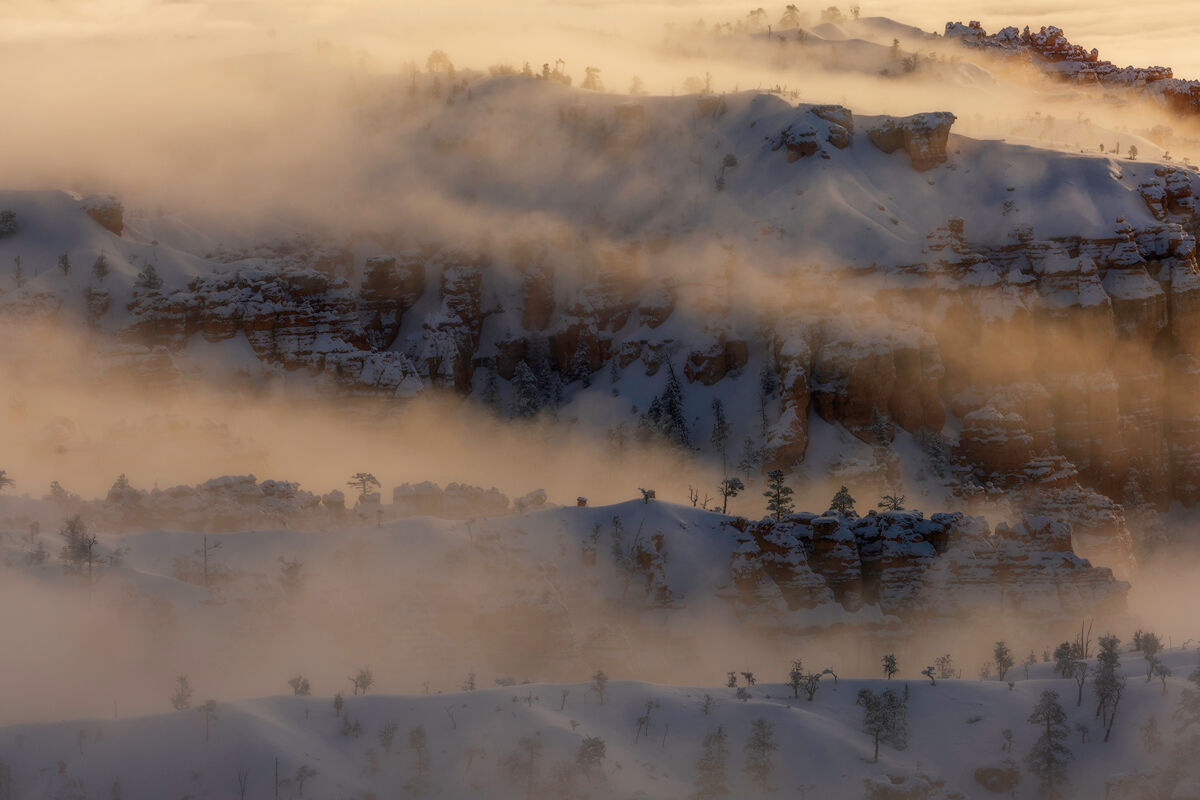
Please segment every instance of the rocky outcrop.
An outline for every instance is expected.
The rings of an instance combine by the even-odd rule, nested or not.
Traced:
[[[1009,26],[990,36],[977,20],[965,25],[960,22],[947,22],[944,35],[972,48],[986,48],[993,52],[1028,59],[1050,76],[1085,85],[1100,85],[1125,89],[1156,99],[1181,116],[1200,115],[1200,81],[1176,79],[1171,68],[1160,66],[1138,67],[1121,67],[1100,58],[1099,52],[1070,42],[1062,29],[1054,26],[1044,26],[1034,32],[1027,26],[1022,30]]]
[[[632,561],[633,569],[642,577],[646,608],[664,608],[672,606],[675,599],[666,575],[667,554],[664,535],[660,530],[645,538],[638,538],[633,546]]]
[[[385,350],[390,348],[398,333],[403,314],[414,306],[425,290],[425,259],[415,252],[409,252],[397,256],[387,255],[368,257],[364,263],[362,285],[359,293],[361,300],[359,311],[361,323],[369,338],[373,350]]]
[[[871,513],[863,517],[796,515],[781,523],[766,521],[748,526],[733,555],[731,574],[742,608],[765,607],[783,601],[789,609],[815,608],[832,600],[851,613],[868,606],[909,621],[984,615],[1002,609],[1023,617],[1064,618],[1087,610],[1112,612],[1121,610],[1129,585],[1116,579],[1110,569],[1095,567],[1074,552],[1070,525],[1043,516],[1028,516],[1014,526],[1000,525],[991,533],[983,519],[945,512],[928,518],[915,511]]]
[[[976,768],[972,773],[974,780],[987,790],[994,793],[1004,793],[1012,791],[1019,781],[1021,776],[1019,767],[1014,760],[997,766],[985,766]]]
[[[90,195],[82,200],[80,206],[91,218],[103,227],[118,236],[122,235],[124,229],[123,220],[124,209],[122,203],[116,198],[110,195]]]
[[[827,135],[827,141],[838,149],[844,149],[852,144],[852,137],[855,129],[853,113],[846,107],[834,105],[823,105],[812,107],[811,113],[829,124],[829,131]]]
[[[826,421],[840,423],[861,439],[873,444],[875,436],[871,429],[872,423],[879,415],[887,415],[908,430],[939,430],[946,420],[938,386],[944,372],[936,342],[930,335],[915,329],[893,326],[888,330],[872,330],[848,320],[834,320],[821,328],[811,374],[811,392],[814,410]]]
[[[1117,219],[1110,234],[1098,237],[1043,239],[1030,226],[1016,226],[1002,245],[973,244],[964,221],[953,219],[930,234],[921,262],[875,267],[837,277],[802,275],[779,282],[782,309],[750,335],[735,309],[736,281],[723,275],[657,277],[653,260],[673,246],[666,240],[595,252],[593,278],[561,280],[538,248],[521,249],[518,264],[495,264],[482,253],[457,250],[403,250],[365,260],[361,289],[310,264],[341,264],[338,248],[310,243],[220,253],[230,269],[196,278],[185,290],[135,291],[123,339],[149,359],[160,347],[177,356],[194,335],[216,343],[243,336],[259,359],[284,371],[304,371],[350,394],[404,398],[430,385],[479,394],[486,383],[474,374],[484,365],[491,380],[512,381],[523,360],[538,382],[542,405],[553,405],[606,369],[617,393],[634,374],[657,375],[668,363],[685,381],[724,393],[760,376],[743,374],[756,357],[765,365],[774,389],[764,400],[763,467],[790,469],[807,455],[810,412],[876,446],[879,431],[937,434],[951,413],[963,422],[954,449],[960,496],[1077,484],[1120,502],[1133,485],[1152,504],[1200,499],[1200,419],[1194,360],[1200,352],[1200,273],[1195,254],[1193,181],[1182,170],[1160,169],[1162,222],[1139,228]],[[855,125],[845,109],[816,107],[803,111],[809,125]],[[149,375],[166,366],[160,352],[144,372]],[[870,297],[869,302],[846,304],[838,296]],[[271,269],[249,265],[270,257]],[[903,125],[889,128],[904,143]],[[96,324],[107,316],[96,303]]]
[[[771,149],[775,151],[784,150],[788,163],[792,163],[800,159],[817,153],[819,149],[817,129],[810,125],[789,125],[778,134],[771,143]]]
[[[464,393],[469,390],[474,369],[473,355],[478,348],[485,313],[482,302],[483,266],[476,258],[465,254],[450,253],[437,264],[441,277],[441,307],[424,319],[420,338],[409,342],[420,373],[432,385],[449,387]]]
[[[411,396],[423,386],[408,358],[400,352],[372,350],[370,331],[361,321],[359,300],[344,281],[315,270],[285,269],[279,271],[245,268],[229,273],[195,278],[184,291],[137,291],[127,308],[133,320],[120,334],[125,342],[152,348],[162,347],[174,353],[182,350],[193,335],[215,343],[242,336],[260,359],[288,370],[307,370],[310,374],[326,376],[334,385],[351,392],[397,397]],[[397,311],[406,300],[398,282],[391,284],[398,292],[391,307]],[[378,296],[373,295],[367,307],[378,312]]]
[[[813,571],[822,577],[832,593],[836,601],[849,611],[854,611],[862,607],[864,600],[864,588],[861,557],[852,531],[842,525],[842,520],[837,517],[820,517],[809,520],[810,534],[810,561]]]
[[[879,149],[888,155],[902,149],[908,154],[916,171],[926,171],[948,161],[947,144],[951,128],[957,117],[950,112],[931,112],[900,118],[886,117],[867,130],[868,139]]]

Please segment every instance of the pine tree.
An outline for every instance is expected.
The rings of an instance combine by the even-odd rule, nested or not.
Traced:
[[[898,671],[897,659],[894,653],[890,653],[881,658],[881,664],[886,677],[889,681]]]
[[[377,488],[381,487],[380,483],[373,474],[365,472],[360,472],[353,475],[351,479],[347,482],[347,486],[351,488],[357,488],[361,497],[365,497],[373,486]]]
[[[173,707],[177,711],[186,709],[190,707],[190,699],[193,693],[189,680],[187,675],[177,676],[175,688],[170,696],[170,700]]]
[[[663,392],[659,397],[659,418],[655,421],[661,434],[674,444],[684,449],[692,449],[692,442],[685,416],[682,388],[672,365],[668,364],[667,382]]]
[[[1067,782],[1066,769],[1073,755],[1065,743],[1070,732],[1065,711],[1058,702],[1058,694],[1052,690],[1044,690],[1029,719],[1029,723],[1043,727],[1041,734],[1026,758],[1026,762],[1033,773],[1038,776],[1042,787],[1050,797],[1060,797],[1060,789]]]
[[[878,449],[887,449],[890,445],[892,437],[891,427],[888,421],[879,411],[877,407],[872,409],[872,415],[869,427],[872,439],[872,446]]]
[[[70,493],[57,481],[52,481],[49,490],[48,499],[60,508],[64,508],[72,503],[78,501],[79,497]],[[2,475],[0,475],[0,485],[3,485]]]
[[[582,335],[568,368],[568,376],[570,381],[580,381],[584,388],[590,387],[591,381],[591,363]]]
[[[944,679],[951,679],[955,677],[955,670],[951,654],[945,654],[934,659],[934,664],[938,671],[938,677]]]
[[[855,501],[843,484],[830,502],[830,509],[840,514],[846,514],[854,510]]]
[[[802,20],[801,14],[796,4],[788,4],[778,26],[782,29],[798,28],[801,24]]]
[[[728,755],[727,738],[722,726],[718,726],[717,730],[706,734],[703,741],[702,753],[697,763],[696,790],[691,796],[697,800],[712,800],[730,795],[726,775],[726,767]]]
[[[768,490],[762,494],[768,499],[767,506],[767,511],[778,523],[785,516],[792,513],[794,509],[792,497],[794,490],[784,484],[785,477],[783,471],[777,469],[769,472],[767,476],[768,482]]]
[[[711,405],[713,417],[713,423],[710,437],[710,441],[715,452],[719,453],[722,459],[722,474],[727,474],[727,458],[728,442],[730,435],[730,428],[726,418],[724,407],[720,398],[714,398]]]
[[[892,728],[892,723],[889,707],[883,696],[877,695],[870,689],[861,688],[856,697],[856,704],[863,708],[863,717],[862,721],[863,731],[872,737],[874,749],[872,764],[878,762],[879,745],[881,740],[886,740]]]
[[[513,416],[520,418],[530,418],[536,415],[542,406],[542,393],[537,377],[526,361],[522,360],[517,365],[512,382],[514,391],[513,402]]]
[[[599,76],[600,68],[589,66],[585,68],[585,76],[584,80],[581,84],[581,89],[596,91],[603,91],[604,88]]]
[[[1146,662],[1147,677],[1145,682],[1150,682],[1153,677],[1154,669],[1158,662],[1158,654],[1164,649],[1160,639],[1155,633],[1143,633],[1139,639],[1135,633],[1135,645],[1142,654]]]
[[[74,567],[89,566],[94,563],[94,549],[97,542],[96,537],[88,534],[86,526],[81,516],[75,515],[65,520],[59,532],[60,536],[64,541],[60,554],[60,559],[69,566]]]
[[[537,408],[556,408],[561,405],[563,398],[563,389],[561,376],[552,369],[552,362],[549,341],[543,337],[533,339],[530,343],[526,359],[536,381],[537,389]]]
[[[104,281],[110,270],[106,256],[102,251],[93,264],[92,269],[93,276],[99,281]]]
[[[760,468],[763,460],[763,454],[762,449],[756,443],[752,437],[746,436],[737,468],[749,480],[753,472]]]
[[[789,672],[789,678],[787,684],[792,690],[794,699],[798,699],[798,694],[805,676],[801,659],[794,659]]]
[[[360,694],[366,695],[369,689],[374,683],[373,673],[369,668],[363,667],[357,671],[355,675],[348,678],[352,683],[355,696]]]
[[[1118,674],[1120,660],[1119,653],[1120,640],[1112,634],[1099,637],[1098,643],[1100,649],[1097,655],[1096,675],[1093,681],[1093,689],[1098,700],[1097,715],[1101,717],[1106,729],[1104,739],[1105,743],[1109,740],[1117,709],[1126,685],[1126,678]]]
[[[722,481],[720,485],[720,493],[723,499],[722,510],[722,514],[727,513],[727,506],[729,497],[735,497],[746,488],[740,478],[732,477]]]
[[[147,291],[156,291],[162,288],[163,284],[162,280],[153,264],[147,264],[145,268],[140,272],[136,280],[136,286]]]
[[[1053,657],[1055,662],[1055,668],[1063,678],[1069,677],[1073,673],[1075,660],[1071,644],[1065,641],[1056,647],[1053,653]]]
[[[609,678],[602,670],[595,672],[593,679],[593,689],[596,693],[599,699],[601,705],[606,703]]]
[[[998,680],[1004,681],[1008,670],[1013,666],[1014,660],[1011,651],[1003,640],[995,643],[993,654],[997,670]]]
[[[751,734],[745,746],[745,762],[742,770],[749,774],[756,787],[763,792],[773,791],[771,780],[774,768],[772,753],[780,748],[774,739],[773,724],[759,717],[751,722]]]

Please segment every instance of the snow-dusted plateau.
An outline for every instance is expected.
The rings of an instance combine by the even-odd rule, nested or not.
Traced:
[[[491,798],[1013,798],[1200,799],[1200,263],[1200,84],[1161,66],[1120,67],[1056,29],[951,21],[935,33],[859,8],[706,9],[701,21],[682,4],[635,36],[551,26],[570,48],[529,38],[530,63],[476,47],[422,39],[419,62],[386,53],[386,14],[360,43],[315,10],[311,29],[185,16],[204,4],[148,13],[187,23],[155,44],[90,30],[75,41],[91,67],[63,79],[18,38],[4,55],[15,112],[0,137],[0,784],[0,800]],[[26,35],[60,36],[30,9]]]

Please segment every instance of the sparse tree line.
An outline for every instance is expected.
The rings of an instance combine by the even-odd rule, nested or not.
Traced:
[[[460,764],[438,764],[433,754],[446,750],[431,743],[432,737],[468,736],[459,712],[469,706],[457,701],[445,706],[446,727],[430,728],[428,718],[405,729],[398,720],[386,720],[372,732],[353,714],[343,692],[337,691],[330,702],[339,736],[366,742],[361,758],[366,775],[404,773],[404,789],[418,797],[435,792],[439,769],[470,773],[487,758],[520,796],[566,798],[593,796],[619,764],[608,767],[606,739],[580,731],[573,755],[551,763],[538,729],[515,737],[516,742],[494,745],[492,754],[480,744],[465,745]],[[758,715],[740,733],[741,747],[733,743],[728,725],[718,724],[703,731],[691,780],[693,798],[725,798],[778,791],[776,755],[785,743],[778,741],[775,721]],[[1158,635],[1137,630],[1132,650],[1123,650],[1119,638],[1107,633],[1093,643],[1086,627],[1076,640],[1045,651],[1040,661],[1032,651],[1020,666],[1044,664],[1062,679],[1076,677],[1080,663],[1095,662],[1088,670],[1097,719],[1108,743],[1126,690],[1126,679],[1120,672],[1122,654],[1137,653],[1147,665],[1147,682],[1159,678],[1164,648]],[[1080,721],[1072,729],[1070,716],[1056,690],[1043,689],[1026,719],[1037,735],[1019,764],[1015,757],[1016,736],[1010,728],[1002,731],[1000,750],[1009,756],[1003,765],[1019,781],[1022,762],[1047,797],[1061,797],[1068,786],[1072,734],[1078,733],[1081,745],[1088,743],[1089,727]],[[867,762],[878,763],[882,745],[899,752],[909,747],[911,691],[906,681],[902,686],[862,687],[854,693]],[[1173,758],[1180,759],[1200,742],[1200,666],[1191,672],[1173,713],[1177,743]],[[671,727],[659,699],[642,697],[635,706],[628,733],[634,747],[667,748]],[[221,735],[224,711],[214,698],[193,706],[195,693],[187,674],[177,677],[168,696],[172,709],[197,712],[197,737],[203,733],[205,743]],[[303,796],[306,784],[320,783],[320,771],[308,763],[295,763],[281,772],[277,760],[272,773],[254,773],[278,796]],[[839,678],[832,669],[808,670],[798,658],[790,664],[785,684],[793,700],[815,703],[823,677],[831,677],[835,689]],[[737,702],[746,702],[763,689],[753,671],[728,672],[726,684]],[[579,700],[607,707],[612,701],[612,685],[604,670],[597,671]],[[992,647],[991,666],[998,681],[1005,681],[1018,661],[1004,640]],[[1151,716],[1138,728],[1141,745],[1148,753],[1156,753],[1164,743],[1157,719]],[[346,676],[354,696],[365,695],[376,685],[373,670],[361,666]],[[948,653],[921,671],[931,679],[959,677]],[[889,651],[878,660],[884,678],[890,683],[902,671],[898,657]],[[312,684],[299,672],[286,681],[296,698],[312,697]],[[513,707],[540,705],[539,687],[511,695]],[[695,708],[701,720],[709,720],[720,701],[707,693]],[[238,797],[245,797],[252,770],[237,768]],[[555,694],[562,714],[573,690],[564,686]],[[468,673],[460,688],[465,692],[476,691],[476,674]],[[304,720],[321,724],[321,715],[305,704]],[[1146,780],[1171,779],[1170,765]],[[82,755],[88,734],[81,730],[78,746]],[[495,681],[502,687],[516,684],[510,678]],[[581,724],[571,719],[571,732],[577,732]],[[6,774],[0,763],[0,780]]]
[[[156,265],[151,259],[146,258],[143,265],[134,278],[134,288],[140,292],[156,292],[161,290],[164,284]],[[96,284],[103,284],[112,270],[107,253],[102,249],[95,257],[91,264],[90,272]],[[24,256],[18,255],[13,257],[12,281],[16,289],[23,289],[30,277]],[[18,227],[16,214],[10,209],[0,210],[0,237],[15,233]],[[75,267],[68,252],[64,252],[57,257],[54,267],[65,277],[69,277]],[[41,273],[43,266],[35,262],[32,266],[32,277],[37,278]],[[93,294],[100,290],[90,287],[84,289],[85,295]],[[137,255],[132,255],[129,262],[135,266],[139,259]],[[47,267],[47,271],[53,268]]]

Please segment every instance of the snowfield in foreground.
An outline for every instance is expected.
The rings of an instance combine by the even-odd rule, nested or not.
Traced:
[[[1123,653],[1121,670],[1129,682],[1107,743],[1089,682],[1077,707],[1075,681],[1058,678],[1050,662],[1033,665],[1028,680],[1018,665],[1008,675],[1016,681],[939,680],[935,686],[919,676],[887,681],[823,677],[812,701],[782,683],[760,683],[747,689],[748,699],[738,700],[734,688],[693,688],[615,681],[607,685],[603,704],[594,685],[529,684],[426,696],[373,695],[345,697],[340,716],[331,697],[279,697],[216,703],[207,716],[198,697],[190,709],[140,718],[13,726],[0,730],[1,795],[13,798],[288,798],[495,797],[616,797],[679,798],[695,796],[706,734],[724,733],[729,797],[763,796],[755,773],[744,768],[755,753],[746,749],[758,719],[767,722],[769,738],[758,728],[770,765],[765,777],[775,796],[913,798],[1041,796],[1024,759],[1040,733],[1027,719],[1044,690],[1058,691],[1070,728],[1066,744],[1075,756],[1068,770],[1070,797],[1140,797],[1137,777],[1105,794],[1115,777],[1171,761],[1177,725],[1173,715],[1200,651],[1169,651],[1164,658],[1174,677],[1147,682],[1141,654]],[[881,743],[877,764],[856,696],[862,690],[907,694],[907,748]],[[977,770],[1003,788],[1012,774],[1004,768],[1008,758],[1021,767],[1017,785],[996,795],[977,780]],[[1174,797],[1197,797],[1198,784],[1177,776]],[[1149,719],[1156,721],[1159,744],[1145,730]]]

